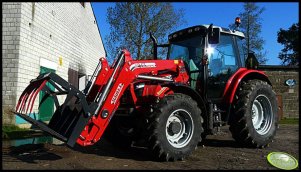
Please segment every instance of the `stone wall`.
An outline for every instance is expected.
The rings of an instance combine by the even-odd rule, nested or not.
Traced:
[[[279,100],[278,101],[278,105],[283,107],[279,107],[282,108],[282,118],[299,118],[299,68],[293,67],[278,66],[274,66],[262,65],[264,66],[260,66],[260,70],[261,70],[265,71],[269,78],[272,83],[274,91],[275,91]],[[285,84],[285,82],[289,79],[293,79],[296,81],[296,85],[291,87]]]

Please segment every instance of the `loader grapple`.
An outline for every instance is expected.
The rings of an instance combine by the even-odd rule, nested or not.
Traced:
[[[81,132],[91,117],[92,112],[94,111],[96,106],[93,102],[89,105],[84,94],[72,85],[54,73],[45,73],[40,75],[35,79],[31,80],[30,84],[24,91],[20,97],[16,107],[16,114],[24,119],[29,122],[39,127],[44,131],[65,142],[70,146],[74,146],[75,143]],[[52,97],[54,101],[56,109],[51,119],[48,124],[44,123],[45,122],[35,120],[27,115],[25,114],[31,113],[34,106],[35,99],[40,91],[42,91],[46,93],[42,99],[40,105],[49,97]],[[47,82],[54,86],[57,91],[51,91],[46,84]],[[63,96],[66,96],[65,100],[60,106],[58,96]]]

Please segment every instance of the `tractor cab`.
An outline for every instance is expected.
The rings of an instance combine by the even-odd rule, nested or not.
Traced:
[[[169,35],[169,46],[167,59],[182,59],[185,63],[186,69],[190,76],[190,84],[193,89],[197,90],[200,94],[205,95],[208,99],[217,100],[221,100],[223,93],[226,83],[233,74],[240,68],[245,66],[245,52],[242,44],[244,37],[243,33],[238,31],[234,32],[228,29],[210,25],[198,25],[178,31]]]

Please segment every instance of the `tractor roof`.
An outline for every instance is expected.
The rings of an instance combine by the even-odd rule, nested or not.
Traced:
[[[182,35],[182,34],[186,35],[187,32],[190,33],[196,32],[201,33],[205,33],[205,29],[206,29],[210,26],[208,25],[197,25],[195,26],[189,27],[175,32],[169,35],[169,40],[174,39],[176,35]],[[219,28],[220,32],[223,33],[230,34],[244,38],[245,37],[243,33],[239,31],[235,31],[225,28],[224,28],[217,26],[213,26],[213,28]]]
[[[213,28],[219,28],[220,30],[220,32],[224,33],[231,34],[241,37],[245,38],[243,37],[245,37],[243,33],[239,31],[234,30],[234,31],[228,28],[225,28],[217,26],[213,26]],[[199,25],[207,28],[210,26],[208,25]]]

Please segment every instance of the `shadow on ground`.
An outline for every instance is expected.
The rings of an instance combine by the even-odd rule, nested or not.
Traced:
[[[62,159],[62,157],[53,153],[50,153],[48,149],[44,147],[44,144],[24,144],[26,145],[16,146],[17,147],[13,146],[9,147],[9,155],[18,159],[24,162],[31,163],[38,163],[35,161],[42,160],[47,160],[52,161]]]
[[[73,151],[80,152],[84,154],[91,154],[99,156],[110,157],[121,159],[130,159],[138,161],[159,161],[155,158],[154,158],[146,147],[136,147],[134,146],[126,148],[121,147],[117,146],[114,146],[109,142],[103,139],[91,146],[83,147],[79,145],[75,145],[72,149],[65,144],[58,145],[54,145],[46,143],[34,144],[27,144],[19,146],[13,146],[9,147],[9,155],[25,162],[32,163],[38,163],[35,161],[42,160],[46,160],[53,161],[68,157],[68,153],[69,154]],[[221,147],[242,148],[239,144],[233,140],[221,140],[213,138],[208,138],[198,144],[200,148],[203,144],[207,147]],[[61,155],[57,155],[57,153]],[[59,151],[64,150],[65,151]]]
[[[116,157],[114,158],[125,159],[130,159],[138,161],[159,161],[155,158],[154,158],[146,147],[134,147],[124,148],[116,146],[114,146],[105,140],[103,138],[103,140],[99,142],[92,146],[86,147],[82,147],[78,145],[75,145],[77,146],[72,149],[86,154],[94,154],[99,156]],[[205,139],[204,141],[198,144],[198,146],[204,145],[207,147],[225,147],[238,148],[242,148],[242,146],[233,140],[227,140],[209,139]]]
[[[73,150],[81,152],[85,154],[94,154],[100,156],[113,157],[121,159],[130,159],[138,161],[155,161],[155,158],[153,158],[149,151],[146,147],[134,147],[136,146],[128,147],[124,147],[114,146],[109,142],[104,139],[91,146],[84,147],[77,145],[73,148],[72,147]]]

